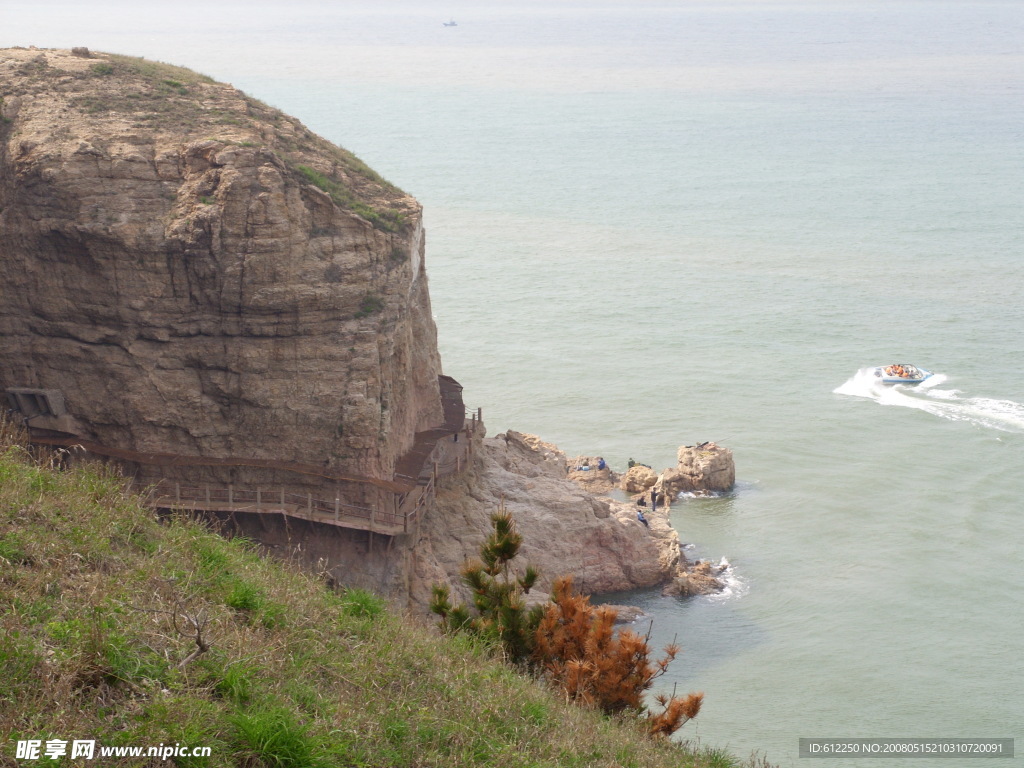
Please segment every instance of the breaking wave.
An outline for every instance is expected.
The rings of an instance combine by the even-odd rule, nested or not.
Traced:
[[[943,374],[936,374],[919,385],[884,385],[873,374],[874,368],[863,368],[847,381],[832,391],[837,394],[866,398],[883,405],[914,408],[951,421],[958,421],[1008,432],[1024,432],[1024,404],[1013,401],[979,397],[965,397],[960,390],[939,388],[949,378]]]
[[[711,601],[723,601],[728,599],[741,597],[748,592],[748,585],[737,573],[733,565],[723,556],[717,566],[722,569],[718,575],[719,580],[725,585],[724,589],[720,592],[705,596]]]
[[[722,557],[716,564],[712,561],[712,568],[715,575],[724,585],[722,591],[701,596],[701,599],[711,602],[718,602],[741,597],[749,591],[748,584],[738,575],[734,566],[726,557]],[[692,544],[685,544],[682,549],[692,552],[696,547]]]

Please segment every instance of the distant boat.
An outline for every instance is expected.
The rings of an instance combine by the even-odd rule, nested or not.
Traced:
[[[452,19],[448,22],[443,22],[443,26],[450,27],[452,27],[457,26],[457,22],[453,19]]]
[[[917,384],[922,382],[933,375],[930,371],[908,364],[894,364],[887,366],[882,366],[874,368],[874,376],[878,378],[885,384]]]

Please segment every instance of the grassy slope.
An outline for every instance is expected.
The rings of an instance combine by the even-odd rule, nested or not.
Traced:
[[[223,539],[185,518],[160,522],[110,474],[91,466],[60,473],[34,461],[8,435],[0,437],[0,722],[0,764],[13,764],[16,739],[96,739],[99,744],[139,746],[175,744],[212,747],[210,759],[175,759],[155,765],[310,766],[638,766],[733,765],[726,754],[711,751],[696,759],[682,749],[644,739],[636,728],[572,706],[496,662],[463,639],[446,637],[389,614],[375,596],[357,591],[337,593],[310,575],[260,557],[251,543]],[[187,616],[206,621],[204,636],[210,650],[180,667],[196,648],[194,632],[186,632]]]

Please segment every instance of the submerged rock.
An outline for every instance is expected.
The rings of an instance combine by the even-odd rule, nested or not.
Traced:
[[[686,597],[721,592],[725,587],[724,582],[719,578],[724,572],[727,566],[723,565],[713,565],[706,561],[697,561],[696,563],[683,565],[683,571],[661,590],[663,595],[670,596]]]
[[[626,605],[600,604],[596,608],[606,607],[616,611],[616,619],[615,624],[620,625],[633,624],[649,616],[640,607]]]

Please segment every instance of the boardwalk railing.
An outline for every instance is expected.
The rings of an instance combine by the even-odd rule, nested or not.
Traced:
[[[218,458],[135,451],[107,446],[68,435],[36,434],[29,439],[38,444],[64,447],[118,460],[153,466],[176,467],[241,467],[280,470],[330,481],[373,486],[377,492],[391,492],[394,499],[394,511],[350,504],[340,500],[316,498],[311,494],[297,494],[278,488],[197,485],[165,480],[156,485],[153,501],[157,506],[225,512],[277,513],[324,523],[391,535],[410,532],[413,525],[434,502],[438,478],[462,472],[472,455],[474,435],[482,425],[482,409],[467,410],[462,400],[462,386],[451,377],[440,375],[439,382],[444,422],[441,426],[417,433],[412,448],[396,464],[393,476],[390,480],[335,472],[321,466],[270,459],[228,457]]]
[[[348,504],[338,499],[322,499],[309,494],[290,493],[282,489],[223,487],[187,485],[176,482],[164,481],[156,485],[153,501],[157,506],[181,509],[199,509],[207,511],[245,512],[287,515],[308,520],[391,535],[407,532],[421,510],[417,503],[410,514],[382,511],[373,507]]]

